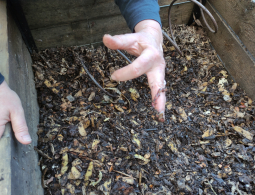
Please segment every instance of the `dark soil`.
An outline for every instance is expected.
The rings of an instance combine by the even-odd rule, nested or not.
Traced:
[[[190,27],[178,26],[174,29],[177,42],[183,52],[183,56],[179,55],[173,47],[165,40],[163,47],[167,66],[166,70],[167,96],[165,122],[161,123],[156,120],[156,113],[151,105],[152,101],[146,75],[130,81],[118,83],[110,80],[110,76],[113,71],[128,64],[117,52],[99,46],[98,49],[81,47],[55,48],[45,50],[33,56],[35,79],[40,109],[40,123],[38,127],[38,145],[36,149],[40,155],[39,163],[42,170],[42,184],[45,189],[45,195],[59,195],[76,194],[80,195],[107,194],[149,194],[212,194],[255,194],[255,161],[254,135],[255,131],[255,104],[237,84],[233,82],[212,48],[210,42],[201,29],[197,31]],[[81,66],[78,56],[82,58],[90,72],[94,77],[108,92],[118,97],[111,97],[98,88]],[[128,55],[130,59],[135,60],[132,56]]]

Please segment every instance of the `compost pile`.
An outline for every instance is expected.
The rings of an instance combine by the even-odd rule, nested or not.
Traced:
[[[166,62],[166,77],[167,97],[165,122],[161,123],[156,120],[156,113],[151,105],[152,101],[146,75],[130,81],[119,83],[111,80],[110,76],[113,71],[127,65],[126,61],[114,51],[101,47],[96,49],[83,47],[51,48],[33,55],[35,79],[40,109],[40,122],[38,128],[38,146],[34,148],[40,154],[39,163],[42,170],[42,184],[45,189],[45,194],[63,195],[74,194],[86,195],[103,194],[141,194],[145,195],[176,194],[243,194],[255,194],[255,149],[253,136],[255,132],[255,104],[245,93],[230,77],[210,45],[210,42],[201,29],[197,32],[194,27],[176,26],[174,32],[177,42],[183,52],[183,56],[179,55],[174,48],[165,39],[163,48]],[[93,77],[110,93],[117,97],[111,97],[96,86],[81,65],[78,57],[82,58]],[[128,55],[133,61],[134,57]]]

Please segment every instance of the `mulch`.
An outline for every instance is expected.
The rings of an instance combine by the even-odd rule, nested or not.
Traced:
[[[223,194],[229,195],[234,194],[255,194],[255,151],[253,134],[255,134],[255,104],[233,80],[223,66],[205,33],[196,27],[188,27],[183,25],[174,27],[174,36],[184,55],[179,55],[166,39],[163,48],[166,64],[167,99],[165,121],[164,123],[157,121],[156,113],[152,106],[152,100],[146,75],[126,82],[115,82],[109,77],[114,71],[129,64],[117,52],[103,47],[64,47],[47,49],[33,55],[33,65],[38,101],[40,108],[40,122],[38,126],[38,145],[34,148],[39,154],[39,162],[42,172],[42,184],[45,190],[45,195],[63,195],[76,194],[80,195],[111,194],[137,195],[206,194],[210,195]],[[82,59],[91,74],[102,87],[116,97],[112,97],[99,88],[91,79],[81,65],[78,57]],[[130,60],[135,60],[133,56],[127,54]]]

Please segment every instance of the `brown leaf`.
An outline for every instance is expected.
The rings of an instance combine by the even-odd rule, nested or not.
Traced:
[[[253,139],[253,134],[248,131],[245,130],[240,127],[236,126],[234,126],[233,129],[244,136],[246,138],[252,141]]]

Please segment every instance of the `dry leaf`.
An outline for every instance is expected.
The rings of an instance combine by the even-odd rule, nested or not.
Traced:
[[[175,143],[172,141],[171,141],[167,144],[168,146],[174,154],[177,154],[178,152],[178,150]]]
[[[204,133],[202,136],[202,138],[206,138],[212,136],[214,133],[215,132],[211,129],[212,130],[208,130],[205,132]]]
[[[143,156],[136,154],[135,153],[134,158],[135,158],[139,159],[145,162],[141,163],[138,164],[145,165],[150,162],[150,160],[143,157]]]
[[[84,127],[83,122],[82,120],[78,125],[78,130],[81,136],[85,137],[87,134]]]
[[[177,109],[177,113],[181,116],[184,121],[188,120],[187,119],[187,116],[183,108],[179,107]]]
[[[78,179],[81,175],[81,173],[75,168],[77,167],[73,167],[72,166],[71,171],[75,179]]]
[[[135,184],[134,183],[134,178],[132,177],[122,177],[122,181],[131,185]]]
[[[249,132],[245,130],[240,127],[236,126],[234,126],[233,129],[244,136],[246,138],[252,141],[253,139],[253,134],[252,134]]]
[[[227,147],[229,147],[232,143],[232,139],[231,141],[228,137],[224,142],[224,146]]]
[[[104,194],[105,195],[110,195],[111,187],[111,179],[110,179],[106,181],[105,182],[105,183],[99,186],[98,189],[99,190],[103,192]]]
[[[89,164],[87,171],[85,175],[85,180],[84,178],[85,184],[85,186],[88,186],[90,177],[92,176],[93,166],[93,162],[92,160]]]
[[[78,159],[76,159],[72,162],[72,166],[76,166],[82,164],[82,161],[81,160],[77,158]]]
[[[131,98],[135,101],[139,101],[137,100],[140,96],[137,90],[133,88],[130,88],[129,91],[131,94]]]
[[[99,175],[98,178],[99,178],[95,183],[94,181],[89,184],[94,187],[102,180],[102,173],[103,172],[99,171]]]
[[[67,188],[72,195],[75,194],[75,188],[72,184],[68,183],[67,186]]]
[[[90,97],[89,95],[88,101],[92,101],[93,100],[95,96],[95,92],[91,92]]]
[[[119,105],[115,104],[114,106],[116,110],[121,111],[119,112],[124,112],[124,111]]]
[[[74,96],[74,97],[78,98],[76,97],[81,97],[82,95],[82,90],[79,90]]]
[[[62,164],[61,171],[61,175],[65,174],[68,169],[68,165],[67,167],[68,163],[68,155],[66,152],[62,154]]]
[[[139,139],[138,138],[138,134],[134,134],[132,138],[132,143],[133,141],[134,145],[135,143],[139,150],[140,148],[141,150],[141,143]]]
[[[93,141],[92,146],[92,150],[96,150],[98,146],[98,145],[100,142],[101,141],[96,139],[94,140]]]
[[[167,109],[170,110],[171,110],[172,106],[172,103],[171,102],[167,102],[166,105]]]

